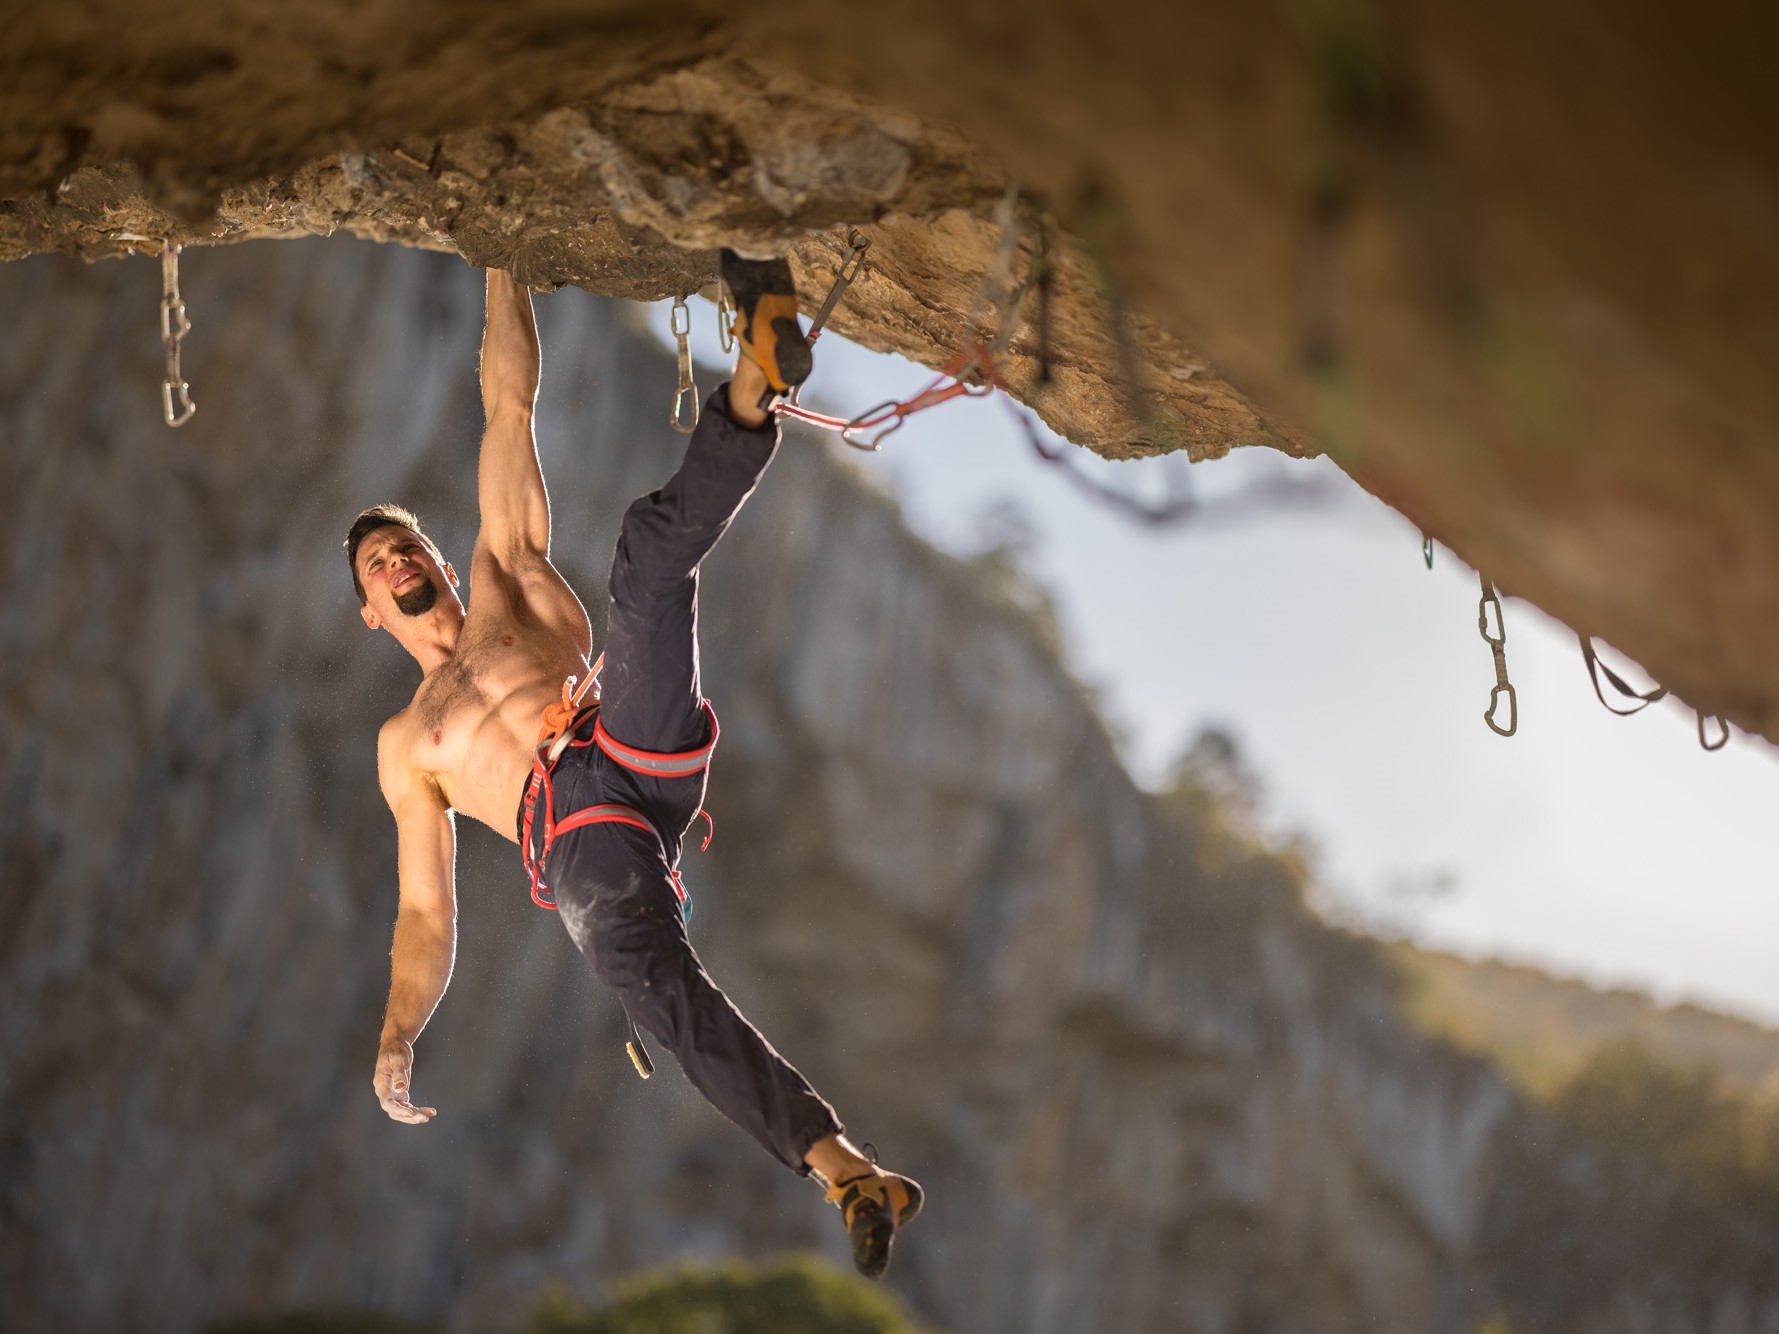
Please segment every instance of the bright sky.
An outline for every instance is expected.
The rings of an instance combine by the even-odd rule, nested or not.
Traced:
[[[1077,450],[1076,464],[1120,489],[1158,495],[1182,481],[1207,497],[1278,474],[1325,477],[1332,497],[1317,508],[1281,508],[1218,524],[1152,531],[1083,496],[1037,459],[1000,401],[959,400],[910,419],[877,456],[845,451],[899,496],[911,526],[940,547],[966,554],[984,546],[985,514],[1013,505],[1032,529],[1031,572],[1056,602],[1071,670],[1097,690],[1137,780],[1153,786],[1205,724],[1232,731],[1268,795],[1262,815],[1273,830],[1303,832],[1319,850],[1320,895],[1336,912],[1434,946],[1538,964],[1558,973],[1704,1003],[1779,1025],[1779,869],[1768,822],[1779,805],[1779,754],[1763,740],[1738,734],[1716,754],[1699,748],[1693,714],[1669,701],[1631,719],[1613,718],[1593,698],[1574,635],[1526,603],[1506,598],[1507,660],[1521,710],[1519,734],[1504,740],[1482,723],[1494,677],[1490,652],[1477,633],[1478,576],[1442,547],[1427,571],[1417,530],[1323,461],[1296,462],[1262,449],[1195,466],[1173,459],[1113,464]],[[917,391],[931,372],[826,336],[807,399],[845,412]],[[693,301],[694,352],[707,366],[721,362],[712,306]],[[651,318],[665,342],[668,307]],[[1448,878],[1449,893],[1423,892]]]

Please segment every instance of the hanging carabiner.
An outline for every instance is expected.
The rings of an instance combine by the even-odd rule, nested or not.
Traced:
[[[717,318],[720,346],[725,355],[735,352],[736,342],[734,326],[738,316],[738,311],[726,284],[719,279],[717,299]]]
[[[1486,724],[1498,735],[1510,738],[1517,730],[1517,694],[1508,677],[1505,655],[1505,626],[1500,600],[1490,580],[1479,571],[1479,579],[1482,593],[1478,614],[1479,633],[1491,649],[1496,680],[1490,694],[1489,705],[1483,716]],[[1505,728],[1494,720],[1503,693],[1507,699],[1509,715]],[[1496,632],[1491,635],[1488,611],[1492,603],[1494,608]]]
[[[685,296],[675,298],[671,311],[670,328],[676,340],[679,378],[670,414],[670,423],[675,431],[682,434],[690,434],[697,425],[700,410],[689,347],[690,317]],[[686,401],[690,399],[690,419],[686,421]]]
[[[1715,721],[1721,730],[1721,734],[1715,742],[1707,741],[1706,724],[1708,716],[1699,711],[1697,715],[1698,736],[1701,747],[1710,753],[1722,749],[1730,740],[1730,729],[1726,719],[1718,715],[1709,715],[1710,720]]]
[[[1609,712],[1622,717],[1632,716],[1666,697],[1669,693],[1667,689],[1658,685],[1645,692],[1638,692],[1607,664],[1600,661],[1592,643],[1592,636],[1577,632],[1582,654],[1595,692],[1601,703]],[[1599,678],[1601,671],[1617,693],[1628,701],[1636,701],[1626,708],[1615,707],[1605,696]]]
[[[871,240],[858,228],[850,228],[847,240],[847,250],[825,297],[805,335],[807,344],[812,346],[820,338],[828,320],[851,285],[862,273],[865,253],[870,249]],[[799,405],[803,384],[791,388],[788,400],[792,406]],[[856,441],[847,438],[847,443],[857,445]]]
[[[182,247],[163,242],[160,253],[163,287],[160,309],[161,336],[166,354],[166,364],[162,388],[163,416],[167,425],[176,428],[188,422],[197,410],[189,395],[189,386],[182,377],[180,361],[180,344],[191,328],[179,287],[178,262]]]

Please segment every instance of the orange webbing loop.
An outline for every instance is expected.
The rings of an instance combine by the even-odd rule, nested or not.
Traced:
[[[585,698],[597,681],[604,662],[603,652],[595,661],[583,681],[572,675],[564,679],[560,701],[546,706],[540,718],[540,730],[537,744],[541,747],[553,741],[571,725]]]

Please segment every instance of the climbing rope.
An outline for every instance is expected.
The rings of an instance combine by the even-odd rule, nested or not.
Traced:
[[[180,343],[191,330],[184,301],[180,295],[178,265],[181,248],[164,242],[160,251],[163,289],[160,306],[161,337],[166,351],[166,367],[162,387],[163,415],[167,426],[176,428],[188,422],[197,410],[189,395],[189,386],[182,377]]]
[[[690,314],[684,295],[675,299],[671,313],[671,329],[676,341],[678,365],[678,382],[670,413],[670,423],[676,432],[687,435],[694,430],[698,422],[700,407],[694,378],[689,344]],[[686,419],[686,404],[690,400],[690,419]]]
[[[1489,705],[1483,717],[1490,729],[1501,736],[1513,736],[1517,729],[1517,698],[1515,689],[1508,679],[1505,654],[1505,627],[1500,600],[1490,580],[1479,571],[1479,578],[1482,596],[1479,605],[1479,632],[1492,651],[1496,682],[1491,691]],[[1508,698],[1509,719],[1505,728],[1494,720],[1502,693]],[[1491,604],[1494,608],[1496,632],[1491,635],[1489,612]]]

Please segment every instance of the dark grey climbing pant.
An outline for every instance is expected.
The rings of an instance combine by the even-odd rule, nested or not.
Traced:
[[[831,1107],[746,1019],[707,974],[689,941],[673,880],[686,831],[702,804],[706,775],[666,779],[622,767],[595,745],[569,747],[553,772],[555,819],[592,806],[617,802],[644,814],[661,836],[619,822],[590,825],[558,836],[543,871],[570,935],[637,1024],[673,1053],[689,1080],[718,1110],[744,1128],[774,1157],[803,1173],[805,1152],[817,1141],[842,1129]],[[634,502],[624,517],[610,578],[611,598],[599,714],[615,742],[641,750],[671,753],[697,749],[711,739],[700,687],[697,636],[698,569],[764,473],[779,443],[776,422],[746,431],[728,418],[726,384],[707,401],[678,472],[659,490]]]

